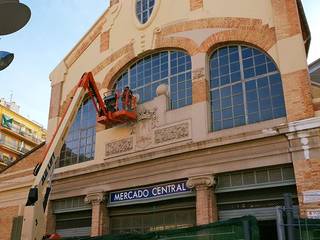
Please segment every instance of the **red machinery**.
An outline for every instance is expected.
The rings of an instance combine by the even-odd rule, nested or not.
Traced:
[[[91,72],[83,74],[83,75],[80,81],[79,86],[84,88],[88,90],[88,94],[92,100],[96,110],[98,114],[97,121],[98,122],[107,126],[112,126],[115,124],[124,123],[130,121],[135,121],[137,117],[136,112],[136,98],[127,86],[122,93],[118,91],[113,95],[105,97],[104,102],[100,95]]]
[[[51,188],[51,180],[55,164],[60,152],[65,139],[81,104],[87,94],[92,100],[98,116],[97,121],[109,127],[130,121],[135,121],[137,117],[136,112],[136,99],[127,86],[122,93],[118,92],[113,95],[107,97],[103,100],[100,95],[92,74],[90,71],[82,76],[69,104],[46,150],[44,159],[35,167],[34,172],[35,179],[27,197],[27,202],[24,209],[24,216],[21,236],[21,240],[42,240],[45,233],[45,211],[50,196]],[[48,239],[59,239],[59,235],[50,235]]]

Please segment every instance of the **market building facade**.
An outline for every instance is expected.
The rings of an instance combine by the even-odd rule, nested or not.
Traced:
[[[270,239],[276,235],[276,206],[283,205],[283,193],[291,193],[295,207],[302,217],[315,217],[319,211],[319,185],[320,131],[319,111],[315,106],[316,96],[312,96],[310,80],[306,58],[310,42],[310,35],[301,3],[295,0],[228,1],[208,0],[113,0],[107,10],[50,75],[52,88],[48,132],[48,142],[69,103],[79,80],[84,72],[92,71],[101,95],[115,89],[123,90],[127,85],[139,96],[138,121],[108,128],[96,122],[96,114],[91,101],[84,99],[66,139],[54,174],[53,189],[47,217],[47,233],[57,232],[63,236],[95,236],[111,233],[145,232],[194,226],[250,214],[256,216],[259,222],[262,239]]]

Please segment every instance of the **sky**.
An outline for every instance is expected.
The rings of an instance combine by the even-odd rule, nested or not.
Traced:
[[[50,87],[49,74],[68,53],[93,24],[99,18],[109,5],[109,0],[19,0],[24,4],[28,5],[32,12],[31,18],[27,25],[19,31],[9,35],[1,36],[0,43],[0,50],[12,52],[15,54],[15,58],[11,65],[6,69],[0,72],[0,98],[3,97],[7,100],[11,99],[21,106],[20,113],[25,116],[47,127],[48,114],[50,99]],[[311,47],[309,52],[308,61],[310,63],[320,57],[320,19],[319,15],[320,9],[320,0],[302,0],[312,36]]]

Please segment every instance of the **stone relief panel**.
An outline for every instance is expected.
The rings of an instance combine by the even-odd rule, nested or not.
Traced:
[[[108,158],[119,156],[124,154],[133,153],[144,150],[149,149],[155,148],[161,145],[183,141],[191,138],[191,127],[190,120],[186,120],[182,122],[172,124],[159,127],[159,117],[158,107],[152,106],[148,108],[144,107],[140,107],[137,112],[137,122],[131,125],[132,131],[128,137],[110,142],[107,142],[105,146],[105,157]]]
[[[152,135],[153,135],[152,131],[158,124],[157,108],[155,107],[151,109],[142,108],[138,110],[137,121],[134,131],[136,139],[136,147],[143,149],[151,145],[152,143]]]
[[[154,138],[155,144],[159,144],[169,142],[171,142],[183,139],[188,138],[190,134],[189,125],[188,121],[183,123],[177,124],[172,126],[160,129],[155,130]]]
[[[118,154],[127,152],[133,150],[133,137],[128,137],[130,138],[127,138],[119,140],[112,142],[107,143],[105,147],[105,156],[109,157],[109,156]]]

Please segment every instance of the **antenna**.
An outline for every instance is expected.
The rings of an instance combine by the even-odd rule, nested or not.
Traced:
[[[11,89],[10,94],[10,103],[12,103],[13,97],[13,91]]]

